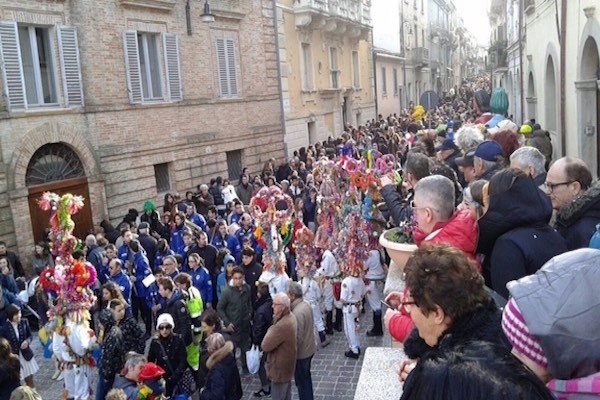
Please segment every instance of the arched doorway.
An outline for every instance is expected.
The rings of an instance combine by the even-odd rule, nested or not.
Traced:
[[[526,118],[530,120],[537,118],[537,100],[535,86],[534,77],[533,72],[530,72],[528,78],[526,103],[527,101],[527,113]]]
[[[600,63],[599,58],[598,45],[596,41],[593,37],[589,36],[586,40],[583,49],[581,67],[581,73],[579,85],[575,84],[584,98],[580,107],[583,129],[581,143],[582,157],[596,176],[600,176],[600,164],[597,159],[600,154],[600,145],[598,125],[600,121],[600,90],[598,84],[600,80]]]
[[[73,218],[75,225],[74,235],[82,240],[93,228],[92,213],[87,179],[82,161],[73,149],[67,144],[60,142],[46,144],[39,148],[30,159],[25,175],[28,192],[28,199],[33,235],[36,242],[45,238],[47,229],[49,225],[49,212],[39,208],[37,202],[44,192],[49,191],[54,192],[60,195],[68,193],[75,195],[80,195],[84,197],[84,207]]]
[[[544,86],[544,120],[542,124],[542,128],[548,131],[552,140],[553,150],[553,158],[558,157],[565,150],[561,148],[560,138],[557,133],[558,119],[558,115],[557,100],[558,96],[556,79],[556,73],[554,61],[552,56],[547,56]]]

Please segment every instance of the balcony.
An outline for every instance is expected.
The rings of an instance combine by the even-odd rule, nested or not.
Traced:
[[[429,65],[429,49],[424,47],[419,47],[414,49],[413,54],[413,60],[415,67],[425,67]]]
[[[489,49],[489,63],[491,68],[496,71],[499,72],[507,68],[507,41],[496,41]]]
[[[328,32],[336,34],[354,37],[362,36],[362,30],[368,30],[371,26],[370,1],[366,0],[296,0],[294,4],[294,9],[296,18],[295,23],[298,28],[308,28],[323,29]]]

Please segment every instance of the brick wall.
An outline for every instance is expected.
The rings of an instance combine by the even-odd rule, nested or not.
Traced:
[[[141,209],[144,200],[151,199],[160,207],[164,193],[157,192],[153,165],[161,163],[170,163],[171,191],[185,192],[217,175],[227,176],[226,152],[241,149],[244,166],[257,173],[269,157],[282,157],[284,149],[280,109],[274,29],[270,0],[248,2],[236,0],[210,2],[218,19],[210,25],[200,21],[203,2],[191,1],[191,36],[187,33],[185,1],[161,1],[167,10],[128,6],[126,0],[40,1],[32,0],[4,0],[0,6],[0,21],[12,20],[51,21],[53,25],[77,26],[85,102],[84,108],[67,109],[58,107],[7,113],[6,97],[0,100],[0,238],[28,258],[33,246],[25,174],[32,154],[46,143],[63,142],[71,146],[83,161],[88,179],[93,218],[96,225],[104,218],[119,222],[130,207]],[[183,102],[130,105],[127,84],[123,36],[125,30],[144,30],[177,34],[179,38],[180,64],[183,93]],[[215,38],[224,32],[235,39],[241,97],[234,99],[221,99],[218,86]],[[57,88],[62,101],[62,84],[57,42],[53,40],[53,57]]]

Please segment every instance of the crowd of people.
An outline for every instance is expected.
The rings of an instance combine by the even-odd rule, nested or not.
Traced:
[[[392,336],[403,343],[411,360],[403,364],[398,375],[404,384],[403,398],[442,398],[447,389],[461,398],[552,398],[549,390],[562,395],[573,390],[572,381],[598,395],[600,354],[585,349],[600,349],[594,328],[582,334],[583,326],[596,326],[600,318],[588,305],[599,305],[593,287],[598,251],[586,250],[600,220],[600,185],[582,160],[570,156],[553,161],[549,134],[533,119],[518,125],[507,116],[508,98],[503,88],[490,93],[487,81],[479,78],[451,91],[434,111],[415,106],[396,115],[374,119],[364,126],[348,127],[342,135],[298,150],[291,159],[268,160],[257,175],[244,171],[236,183],[218,177],[190,192],[165,194],[162,208],[147,200],[139,211],[133,207],[117,226],[105,219],[73,253],[73,258],[91,264],[99,277],[93,289],[97,297],[91,324],[99,339],[98,381],[92,396],[85,387],[78,398],[129,399],[186,396],[198,391],[201,399],[241,399],[241,375],[249,373],[246,352],[254,345],[263,351],[258,372],[261,384],[253,396],[290,400],[293,380],[301,400],[312,399],[311,361],[319,346],[327,346],[334,331],[344,331],[349,346],[344,356],[358,360],[362,350],[355,323],[367,300],[374,315],[369,336],[382,336],[384,318]],[[320,160],[361,159],[367,154],[395,156],[395,171],[377,179],[384,201],[377,207],[388,227],[409,226],[419,249],[406,265],[406,291],[389,295],[386,301],[392,306],[383,317],[381,303],[388,262],[382,249],[370,250],[363,271],[342,277],[333,249],[321,249],[314,278],[297,274],[295,246],[285,247],[286,272],[292,281],[285,292],[276,291],[261,279],[265,249],[248,206],[263,187],[277,187],[293,200],[293,217],[314,232],[319,229],[323,178],[315,169]],[[53,292],[41,289],[37,277],[55,266],[50,242],[37,243],[31,265],[24,268],[18,256],[0,242],[0,337],[0,399],[7,399],[19,385],[13,366],[19,364],[20,378],[32,389],[38,367],[29,345],[32,335],[25,312],[39,316],[42,325],[48,322],[47,311],[53,304]],[[563,326],[577,351],[561,352],[557,326]],[[557,297],[572,310],[548,313],[548,307],[559,307]],[[56,379],[73,363],[58,361]],[[550,274],[563,290],[541,278]]]

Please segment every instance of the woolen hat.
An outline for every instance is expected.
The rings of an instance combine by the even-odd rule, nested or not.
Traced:
[[[548,365],[548,361],[538,339],[530,333],[525,320],[514,298],[511,298],[504,309],[502,319],[502,328],[507,338],[512,345],[514,349],[524,355],[542,368],[547,369]]]
[[[170,314],[166,313],[162,313],[164,314],[159,315],[157,319],[156,329],[158,330],[161,325],[165,324],[170,325],[172,329],[173,327],[174,329],[175,325],[173,318]]]
[[[486,140],[478,145],[475,151],[474,156],[482,159],[488,161],[493,161],[493,162],[497,161],[497,157],[503,155],[502,148],[498,142],[491,140]]]

